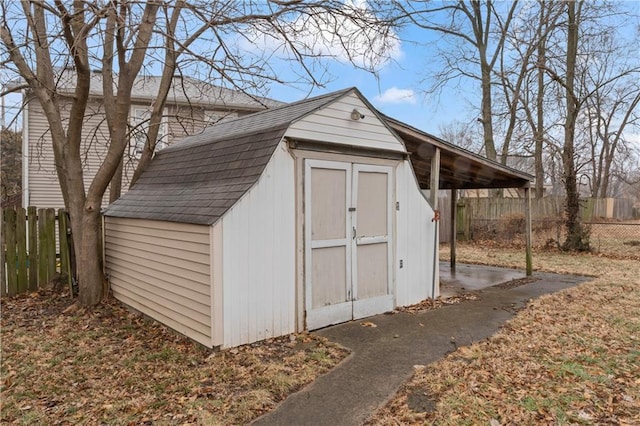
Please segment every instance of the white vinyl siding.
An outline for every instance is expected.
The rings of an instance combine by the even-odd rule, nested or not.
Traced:
[[[295,332],[295,258],[295,231],[294,161],[281,142],[258,182],[222,219],[224,324],[224,347],[229,347]]]
[[[42,208],[64,208],[64,203],[54,164],[54,156],[48,122],[40,104],[35,98],[29,102],[29,111],[24,122],[27,128],[28,152],[23,153],[28,162],[27,179],[28,199],[23,200],[24,207],[31,206]],[[83,143],[81,153],[83,159],[85,188],[87,191],[106,154],[110,137],[102,105],[95,100],[89,102],[83,128]],[[189,108],[185,107],[168,106],[160,134],[164,146],[169,145],[189,134],[200,133],[204,127],[204,110],[200,107]],[[121,190],[123,194],[127,191],[139,157],[133,147],[124,158],[124,176]],[[65,128],[68,122],[69,111],[71,102],[63,97],[60,101],[60,110]],[[149,105],[136,104],[132,105],[132,125],[136,114],[143,117],[149,110]],[[225,111],[217,111],[225,120],[227,116],[233,117],[238,114]],[[103,207],[108,206],[109,196],[108,187],[103,198]]]
[[[129,155],[139,159],[143,151],[150,125],[151,112],[151,107],[146,107],[134,106],[131,112],[130,124],[132,133],[129,145]],[[158,130],[156,150],[161,150],[169,144],[169,130],[167,112],[164,110],[160,125]]]
[[[28,182],[29,200],[24,200],[28,206],[35,206],[39,208],[64,208],[64,203],[54,164],[54,157],[49,124],[38,100],[32,100],[29,104],[28,122],[24,124],[28,127]],[[85,189],[89,188],[90,183],[98,169],[106,153],[106,146],[109,136],[108,129],[104,118],[102,106],[92,101],[87,108],[87,112],[83,128],[81,153],[84,163],[84,171]],[[71,103],[61,100],[60,112],[63,119],[63,124],[66,128]],[[103,205],[107,204],[109,196],[107,188],[103,201]]]
[[[434,252],[439,244],[434,240],[435,224],[432,220],[434,211],[420,191],[411,166],[408,161],[404,161],[397,167],[397,199],[399,206],[397,213],[397,231],[396,278],[397,282],[396,301],[397,306],[405,306],[419,302],[431,296],[434,267],[438,267],[437,251],[434,264]],[[401,259],[403,263],[403,268],[398,267]],[[435,286],[436,298],[438,294],[438,286]]]
[[[405,152],[404,146],[375,115],[369,109],[366,105],[354,92],[337,101],[293,123],[285,135],[290,138],[348,145],[370,149],[381,149]],[[362,119],[356,121],[349,118],[354,108],[366,116]]]
[[[105,236],[106,270],[114,297],[141,312],[163,323],[179,332],[208,347],[212,347],[211,330],[211,258],[209,226],[137,219],[105,217]]]

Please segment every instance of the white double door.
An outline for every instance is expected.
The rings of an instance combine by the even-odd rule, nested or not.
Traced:
[[[385,312],[393,308],[392,241],[393,167],[315,160],[305,160],[305,297],[306,325],[309,330]]]

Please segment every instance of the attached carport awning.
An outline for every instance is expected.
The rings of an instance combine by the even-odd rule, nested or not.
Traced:
[[[437,192],[441,189],[451,189],[451,263],[451,268],[455,271],[456,255],[456,215],[457,189],[510,188],[524,188],[524,199],[526,247],[526,276],[532,275],[530,184],[533,180],[533,176],[506,166],[454,145],[441,139],[392,118],[382,115],[387,123],[402,139],[410,156],[411,162],[421,189],[430,189],[432,206],[437,210]]]
[[[533,176],[488,159],[389,117],[384,117],[392,129],[402,138],[409,153],[412,164],[421,189],[430,189],[431,169],[436,150],[440,151],[439,189],[470,189],[493,188],[527,188],[533,180]]]

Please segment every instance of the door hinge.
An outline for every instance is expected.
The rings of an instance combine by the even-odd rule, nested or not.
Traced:
[[[396,203],[396,210],[399,211],[400,209],[400,204],[398,200]]]
[[[401,258],[399,261],[399,268],[403,268],[403,261]]]

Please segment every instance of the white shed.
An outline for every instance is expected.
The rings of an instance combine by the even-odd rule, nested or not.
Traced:
[[[403,141],[356,88],[352,88],[221,123],[159,152],[134,187],[105,211],[105,268],[114,297],[208,347],[231,347],[307,329],[315,329],[392,310],[396,307],[415,303],[437,294],[437,244],[433,209],[421,193]]]

